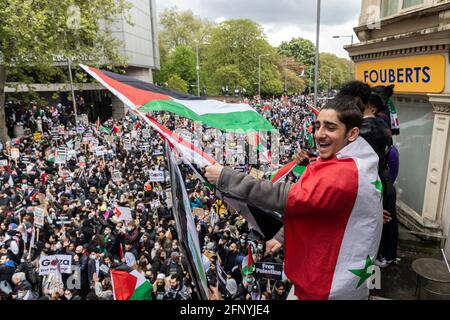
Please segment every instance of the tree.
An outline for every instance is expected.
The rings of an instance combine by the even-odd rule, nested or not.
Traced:
[[[169,51],[175,50],[178,46],[185,46],[193,48],[197,45],[207,40],[212,27],[213,27],[213,23],[207,20],[194,15],[191,10],[179,11],[176,6],[165,10],[160,15],[160,21],[161,29],[159,33],[159,36],[161,40],[167,47]]]
[[[348,66],[349,60],[342,58],[340,58],[333,54],[329,53],[321,53],[320,58],[319,81],[318,80],[320,90],[328,91],[330,83],[331,85],[331,89],[340,88],[348,79]],[[330,74],[331,76],[331,84],[330,81]]]
[[[163,83],[167,82],[170,77],[174,75],[177,75],[187,83],[196,83],[196,58],[195,54],[191,48],[184,46],[178,46],[175,50],[170,53],[165,62],[161,67],[161,71],[159,72],[157,77],[156,82]]]
[[[281,79],[284,84],[285,91],[289,94],[304,92],[306,86],[305,82],[303,78],[304,77],[305,67],[297,62],[293,57],[280,56],[277,62],[278,67],[281,77]]]
[[[316,48],[314,44],[309,40],[301,38],[294,38],[287,42],[282,42],[278,49],[278,53],[281,55],[294,58],[298,64],[304,68],[304,83],[305,81],[308,88],[313,87],[314,76],[314,72]]]
[[[188,91],[188,85],[179,75],[175,74],[176,75],[173,75],[168,79],[167,84],[168,88],[172,89],[173,90],[185,93],[189,92]]]
[[[315,52],[316,48],[314,44],[309,40],[301,38],[293,38],[290,42],[282,42],[278,49],[278,54],[286,56],[295,58],[297,62],[304,66],[308,66],[315,65]]]
[[[45,0],[41,1],[25,0],[10,0],[0,6],[0,124],[0,140],[5,142],[8,138],[5,123],[5,98],[4,89],[8,75],[26,68],[53,68],[55,56],[70,57],[74,65],[79,62],[89,60],[89,64],[96,64],[105,57],[109,66],[118,65],[125,65],[125,60],[119,55],[118,48],[119,42],[113,38],[110,27],[119,15],[127,12],[130,7],[125,0],[93,0],[87,1],[59,0],[57,4],[53,1]]]
[[[208,45],[205,49],[206,60],[204,64],[204,68],[209,76],[208,83],[209,93],[219,94],[222,86],[226,85],[223,80],[230,78],[214,76],[220,69],[222,73],[227,70],[232,70],[234,74],[233,76],[238,82],[234,84],[239,88],[245,88],[248,93],[253,94],[257,94],[258,84],[258,59],[259,55],[264,55],[261,59],[261,92],[266,93],[277,91],[282,85],[279,79],[279,73],[275,64],[277,56],[275,51],[267,41],[260,25],[248,19],[238,19],[234,20],[228,20],[222,23],[212,30]]]

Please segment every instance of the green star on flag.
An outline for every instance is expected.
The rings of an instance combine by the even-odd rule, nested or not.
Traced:
[[[376,189],[381,195],[383,191],[383,186],[381,181],[379,180],[377,180],[373,182],[370,183],[375,186]]]
[[[368,272],[368,268],[373,265],[373,262],[369,255],[366,259],[364,268],[360,269],[354,269],[348,270],[360,278],[359,283],[358,281],[357,290],[371,275],[372,274]]]

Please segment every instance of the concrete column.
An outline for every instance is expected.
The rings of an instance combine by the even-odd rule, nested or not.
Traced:
[[[448,174],[449,170],[450,152],[450,95],[446,94],[444,95],[429,95],[430,102],[433,106],[435,117],[432,137],[432,141],[424,199],[423,213],[424,223],[428,222],[435,223],[441,226],[444,235],[448,234],[448,225],[450,221],[450,210],[444,210],[444,205],[449,206],[449,191],[446,196],[447,183],[449,183]]]
[[[134,78],[142,81],[147,82],[153,83],[152,73],[151,69],[145,68],[133,68],[131,67],[126,69],[126,76]],[[117,97],[113,95],[112,98],[112,111],[114,119],[120,119],[124,117],[127,112],[125,106]]]

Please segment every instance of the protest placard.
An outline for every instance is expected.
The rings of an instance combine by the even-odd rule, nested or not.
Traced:
[[[164,176],[164,172],[162,171],[151,170],[149,173],[149,182],[164,182],[165,180]]]
[[[8,160],[6,159],[1,159],[0,162],[0,167],[4,167],[8,166]]]
[[[41,256],[39,262],[39,274],[40,276],[53,274],[56,273],[59,263],[59,269],[61,273],[69,274],[72,273],[72,255],[51,255],[49,256]]]
[[[33,212],[34,214],[34,224],[36,227],[43,228],[44,226],[44,209],[42,208],[36,207]]]
[[[112,173],[112,178],[113,182],[118,182],[122,181],[122,179],[121,172],[117,170]]]
[[[255,263],[255,277],[258,279],[282,280],[283,269],[283,265],[282,264],[272,263],[262,262],[259,262]]]
[[[200,208],[193,208],[192,212],[194,216],[198,216],[199,217],[204,215],[204,209]]]
[[[258,179],[262,179],[263,178],[265,173],[262,171],[258,170],[254,168],[252,168],[251,172],[250,170],[250,175]]]
[[[42,140],[42,136],[41,132],[35,132],[33,135],[34,141],[36,142],[40,142]]]
[[[18,148],[11,148],[11,159],[19,159],[20,157],[20,152]]]

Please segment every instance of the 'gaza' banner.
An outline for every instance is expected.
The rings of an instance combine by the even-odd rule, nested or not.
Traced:
[[[72,273],[72,255],[52,255],[50,256],[41,256],[39,263],[39,275],[48,275],[52,274],[56,272],[59,263],[60,273],[64,273],[68,274]]]

